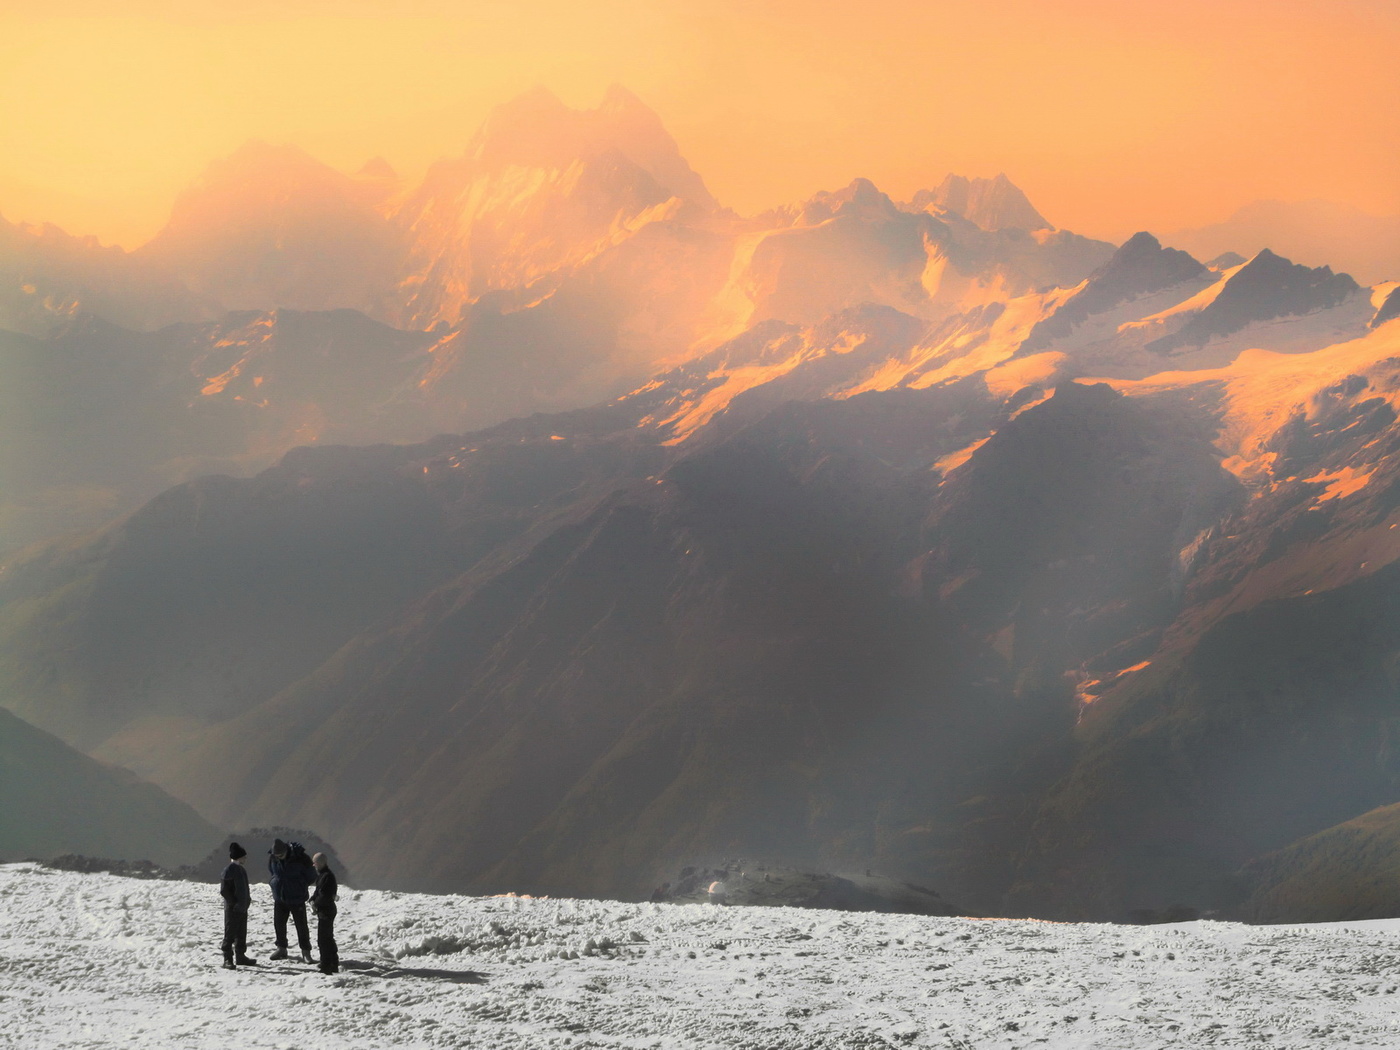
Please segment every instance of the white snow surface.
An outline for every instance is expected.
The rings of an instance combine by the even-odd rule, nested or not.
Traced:
[[[0,1044],[6,1047],[273,1048],[720,1048],[1075,1048],[1400,1046],[1400,920],[1321,926],[1254,927],[1213,922],[1147,927],[561,899],[484,898],[344,890],[337,924],[344,971],[330,978],[299,962],[269,963],[271,909],[266,885],[254,886],[249,948],[261,965],[229,972],[220,968],[221,911],[215,886],[51,871],[29,863],[0,866]]]

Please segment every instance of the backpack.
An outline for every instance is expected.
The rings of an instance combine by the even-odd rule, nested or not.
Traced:
[[[301,843],[290,841],[282,872],[281,880],[284,887],[285,899],[295,901],[306,901],[309,889],[316,882],[316,872],[313,864]]]

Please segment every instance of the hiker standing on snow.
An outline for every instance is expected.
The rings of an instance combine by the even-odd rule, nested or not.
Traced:
[[[339,971],[338,950],[334,937],[334,921],[338,911],[336,902],[338,891],[338,882],[335,875],[329,868],[327,859],[323,853],[318,852],[312,858],[317,874],[315,890],[311,898],[312,908],[318,918],[317,943],[320,956],[319,968],[322,973],[333,974]]]
[[[274,906],[274,927],[276,951],[269,957],[274,960],[286,959],[288,954],[287,921],[290,916],[295,925],[303,962],[311,963],[310,942],[306,905],[310,885],[315,879],[315,870],[300,843],[289,844],[277,838],[269,855],[268,867]]]
[[[224,968],[235,969],[236,965],[255,965],[257,961],[247,956],[247,919],[251,899],[249,879],[243,863],[247,852],[235,841],[229,845],[229,861],[221,876],[220,894],[224,902],[224,936],[221,944]]]

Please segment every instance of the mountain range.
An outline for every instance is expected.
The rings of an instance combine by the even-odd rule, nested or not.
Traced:
[[[1257,910],[1300,843],[1399,799],[1395,607],[1400,288],[1294,262],[1270,250],[1202,262],[1143,231],[1116,247],[1052,228],[1009,180],[953,178],[900,204],[865,180],[750,219],[717,205],[650,110],[620,88],[583,113],[537,91],[499,109],[460,156],[408,188],[382,163],[344,177],[292,150],[257,145],[214,167],[149,246],[108,256],[114,274],[181,274],[180,296],[128,299],[119,319],[77,269],[47,271],[59,303],[18,289],[0,337],[5,524],[17,549],[0,567],[0,699],[19,716],[97,758],[129,767],[225,828],[272,824],[316,828],[367,883],[425,889],[641,896],[682,866],[747,855],[806,870],[878,870],[938,890],[970,913],[1111,919],[1146,909]]]
[[[1393,278],[1400,272],[1400,215],[1372,215],[1356,207],[1325,200],[1290,201],[1262,200],[1247,204],[1219,223],[1167,233],[1166,241],[1207,259],[1228,251],[1252,255],[1266,247],[1299,262],[1314,266],[1328,264],[1345,270],[1366,284]]]

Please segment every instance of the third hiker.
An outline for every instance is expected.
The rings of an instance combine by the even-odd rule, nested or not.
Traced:
[[[325,854],[318,851],[312,858],[317,874],[315,890],[311,898],[312,907],[317,917],[317,942],[320,955],[319,968],[324,974],[333,974],[339,971],[338,949],[334,936],[334,923],[338,910],[337,906],[338,882],[335,875],[330,869]]]

